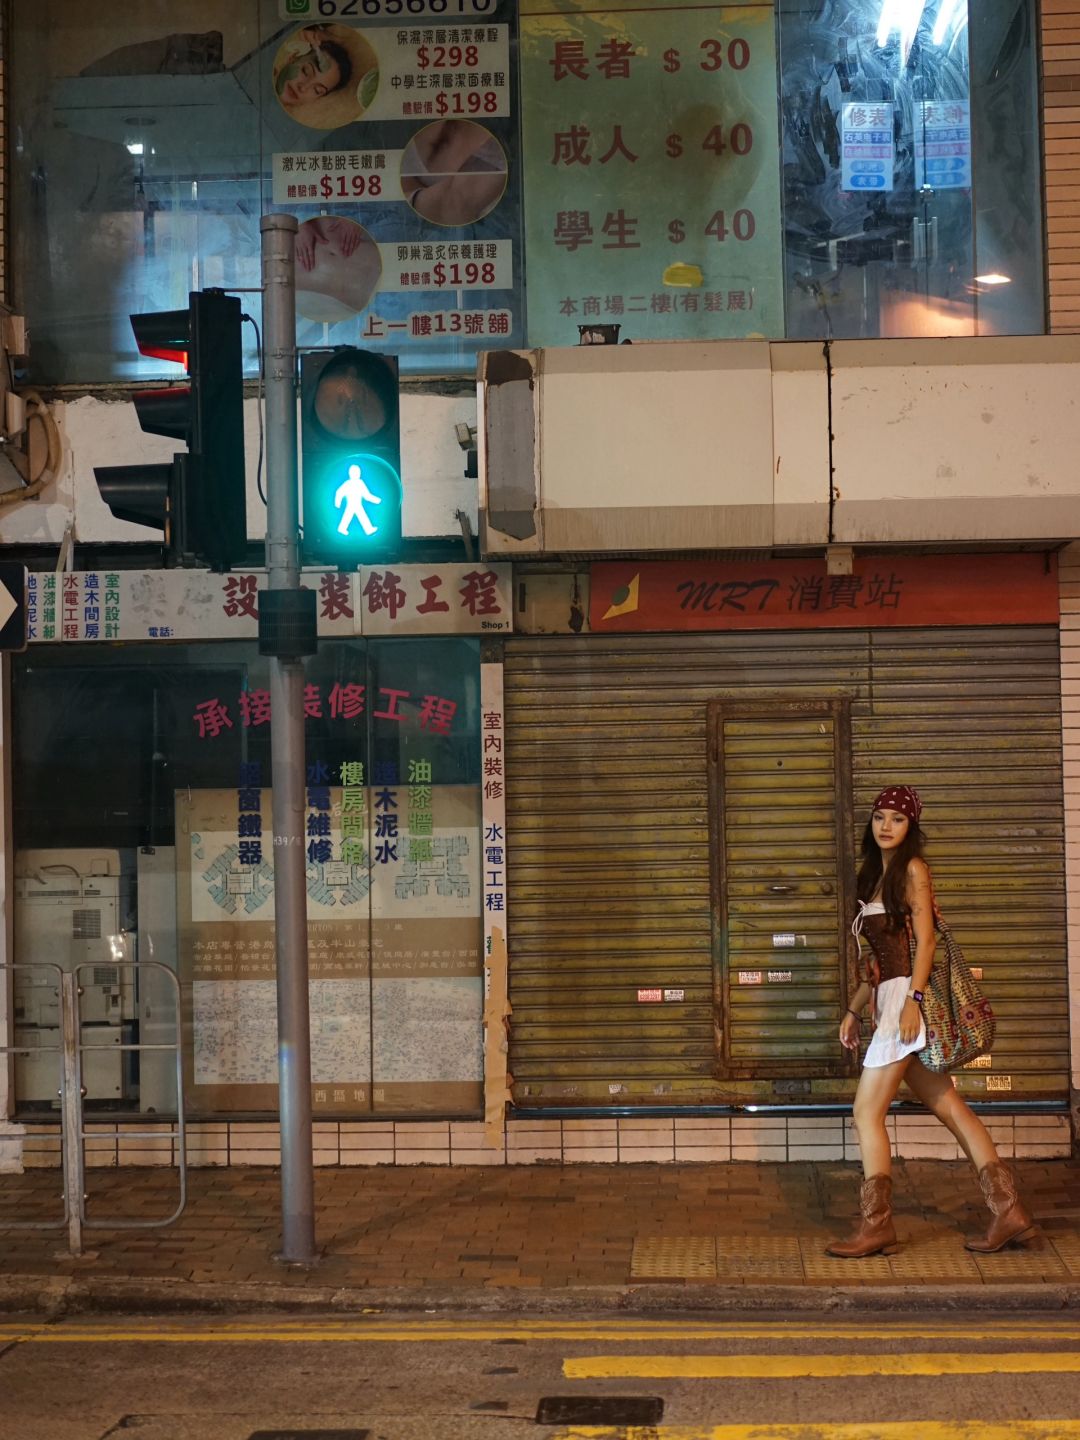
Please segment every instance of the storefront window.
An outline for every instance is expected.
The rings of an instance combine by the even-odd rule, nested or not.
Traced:
[[[84,1081],[91,1111],[168,1113],[176,1109],[175,1062],[166,1051],[120,1050],[120,1045],[167,1045],[180,1029],[188,1110],[196,1114],[273,1113],[277,1098],[272,805],[268,664],[249,643],[38,649],[14,666],[16,962],[81,966]],[[306,831],[313,1095],[315,1114],[475,1114],[481,1099],[481,958],[478,643],[450,638],[324,641],[306,669]],[[16,1097],[22,1112],[56,1107],[59,1024],[55,971],[19,971],[16,986],[16,1044],[36,1052],[16,1062]],[[167,976],[135,961],[163,963],[180,977],[181,1014]]]
[[[964,335],[1041,332],[1044,328],[1035,39],[1032,7],[1023,0],[991,0],[970,10],[966,0],[855,0],[829,5],[782,0],[780,14],[787,333],[791,338]]]
[[[209,13],[193,0],[149,0],[137,12],[115,0],[20,0],[14,5],[12,115],[17,297],[33,328],[30,378],[40,383],[132,382],[164,372],[134,351],[129,313],[184,307],[190,288],[259,286],[259,215],[280,208],[298,215],[298,345],[360,344],[398,355],[403,373],[473,371],[479,350],[577,342],[579,325],[620,323],[624,339],[872,337],[1038,333],[1045,329],[1035,0],[788,0],[739,6],[524,4],[522,0],[480,0],[434,52],[423,28],[393,24],[388,11],[311,27],[286,19],[279,0],[249,0]],[[303,86],[338,87],[312,97]],[[526,40],[518,64],[519,15]]]
[[[128,319],[130,313],[186,308],[189,290],[216,287],[244,291],[245,309],[260,320],[260,215],[277,209],[294,213],[301,223],[297,246],[297,344],[309,347],[360,343],[398,356],[403,373],[473,372],[477,349],[521,344],[521,182],[516,143],[516,5],[510,0],[487,0],[457,12],[458,27],[430,37],[404,5],[286,6],[279,0],[240,0],[209,6],[199,0],[104,0],[89,9],[81,0],[14,0],[12,34],[12,192],[21,197],[15,232],[20,301],[33,325],[32,379],[40,383],[130,382],[169,373],[137,353]],[[245,328],[249,376],[258,371],[252,334]]]

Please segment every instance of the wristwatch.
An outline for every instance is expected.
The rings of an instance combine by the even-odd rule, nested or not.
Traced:
[[[913,1000],[917,1003],[922,1003],[924,996],[924,992],[912,988],[907,994],[907,999]]]

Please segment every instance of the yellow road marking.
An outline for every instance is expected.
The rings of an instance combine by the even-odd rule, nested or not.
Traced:
[[[825,1378],[890,1375],[904,1377],[1003,1373],[1080,1373],[1080,1353],[1056,1352],[967,1353],[929,1352],[899,1355],[742,1355],[602,1356],[565,1359],[562,1373],[571,1379],[629,1378],[775,1379],[792,1378]]]
[[[772,1424],[705,1426],[611,1427],[575,1427],[559,1431],[552,1440],[911,1440],[914,1435],[920,1440],[1069,1440],[1080,1435],[1080,1420],[1022,1420],[1014,1422],[988,1423],[984,1421],[946,1422],[920,1420],[916,1422],[831,1423],[782,1425]]]

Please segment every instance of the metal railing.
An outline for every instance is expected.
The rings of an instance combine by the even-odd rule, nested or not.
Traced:
[[[88,961],[68,971],[50,962],[20,962],[0,965],[0,971],[54,971],[60,1004],[60,1044],[56,1046],[0,1046],[0,1056],[56,1054],[62,1059],[59,1089],[64,1212],[60,1220],[3,1220],[4,1227],[32,1230],[67,1229],[70,1255],[81,1255],[83,1229],[155,1229],[171,1225],[185,1209],[187,1200],[187,1170],[183,1062],[180,1039],[180,985],[175,972],[159,961],[109,961],[110,967],[140,972],[156,971],[167,977],[175,996],[175,1040],[166,1043],[130,1042],[107,1046],[110,1052],[134,1053],[172,1051],[175,1055],[177,1107],[176,1156],[179,1190],[178,1204],[168,1216],[151,1219],[87,1216],[86,1169],[86,1141],[96,1137],[93,1129],[87,1129],[85,1110],[86,1091],[82,1079],[84,1053],[105,1050],[105,1046],[83,1043],[79,998],[83,992],[80,980],[81,972],[99,969],[100,965]],[[160,1139],[161,1128],[150,1130],[124,1131],[124,1139]]]

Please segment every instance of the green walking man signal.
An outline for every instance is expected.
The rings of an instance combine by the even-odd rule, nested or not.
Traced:
[[[330,563],[345,571],[363,564],[396,560],[401,552],[401,494],[397,359],[349,347],[333,351],[307,352],[301,357],[302,433],[303,556],[306,562]]]

